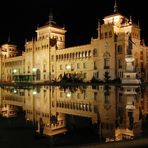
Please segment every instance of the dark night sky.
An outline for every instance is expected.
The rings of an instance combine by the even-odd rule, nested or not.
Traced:
[[[57,24],[61,26],[65,26],[67,31],[66,36],[66,46],[71,46],[88,43],[91,37],[91,36],[95,36],[97,32],[96,33],[98,19],[102,20],[105,15],[109,15],[113,12],[114,0],[5,0],[4,2],[0,1],[0,19],[1,17],[0,24],[0,45],[6,43],[8,38],[9,33],[11,37],[11,41],[18,45],[19,48],[22,49],[25,41],[25,38],[30,39],[35,33],[38,23],[41,27],[46,21],[47,23],[50,10],[52,10],[54,16],[54,20],[58,23]],[[141,0],[141,4],[139,0],[117,0],[118,5],[118,9],[120,13],[128,17],[131,15],[133,19],[133,21],[137,22],[138,18],[141,26],[142,32],[142,38],[144,38],[148,41],[148,24],[146,12],[147,9],[145,8],[147,0]]]

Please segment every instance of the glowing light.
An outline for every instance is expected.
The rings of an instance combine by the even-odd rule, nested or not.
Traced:
[[[66,95],[67,97],[71,97],[71,93],[69,91]]]
[[[32,68],[32,71],[35,72],[36,72],[37,69],[36,68]]]
[[[13,92],[16,93],[17,93],[17,90],[14,89]]]
[[[33,95],[36,95],[37,93],[38,92],[34,90],[33,93]]]
[[[66,69],[69,70],[71,69],[71,65],[66,65]]]
[[[18,71],[15,69],[14,68],[13,73],[16,73]]]

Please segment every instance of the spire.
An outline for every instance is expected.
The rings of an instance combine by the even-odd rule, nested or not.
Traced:
[[[130,18],[129,23],[132,24],[132,16],[130,16]]]
[[[118,12],[118,10],[117,7],[118,9],[117,2],[117,1],[115,0],[114,9],[114,13]]]
[[[100,19],[98,19],[98,38],[100,39],[101,30],[101,26]]]
[[[53,15],[52,11],[50,11],[49,16],[49,23],[50,25],[53,21]]]

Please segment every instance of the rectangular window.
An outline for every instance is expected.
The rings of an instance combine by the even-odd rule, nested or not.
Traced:
[[[84,80],[86,78],[87,74],[85,72],[84,75]]]
[[[97,92],[94,92],[94,99],[96,102],[97,98]]]
[[[109,59],[105,58],[107,59],[104,59],[104,69],[109,69],[110,65]]]
[[[63,68],[61,64],[60,66],[60,70],[63,70]]]
[[[121,54],[122,52],[122,45],[118,45],[118,53]]]
[[[77,63],[77,69],[80,69],[80,63]]]
[[[96,70],[97,69],[96,62],[94,62],[94,70]]]
[[[28,73],[30,73],[30,66],[28,66]]]
[[[122,68],[122,60],[120,60],[122,59],[118,60],[118,68]]]
[[[52,65],[52,72],[54,72],[54,65]]]
[[[110,39],[112,36],[112,32],[110,30],[109,35]]]
[[[105,38],[109,37],[108,36],[108,33],[106,31],[105,33]]]
[[[99,77],[99,72],[94,72],[93,75],[94,78],[98,79]]]
[[[43,67],[43,72],[46,72],[46,64],[44,64]]]
[[[109,95],[104,95],[105,99],[104,98],[105,104],[109,104]]]
[[[83,63],[83,68],[86,69],[86,63]]]
[[[44,73],[43,78],[46,79],[46,75]]]

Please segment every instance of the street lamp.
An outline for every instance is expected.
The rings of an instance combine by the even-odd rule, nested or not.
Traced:
[[[13,70],[14,75],[17,71],[16,69],[13,69]]]
[[[35,81],[35,74],[37,69],[34,67],[32,68],[33,76],[33,81]]]
[[[15,81],[15,77],[14,76],[17,72],[17,70],[15,69],[13,69],[13,81]]]
[[[66,69],[69,70],[71,70],[71,65],[69,63],[67,66],[66,64]]]
[[[37,93],[37,91],[35,89],[33,92],[33,95],[36,95]]]
[[[31,71],[36,72],[37,69],[35,67],[31,69],[33,70]]]
[[[71,97],[71,92],[69,92],[65,95],[69,98]]]

